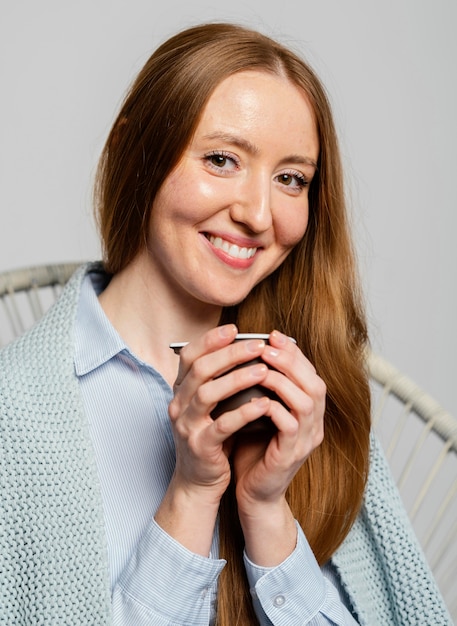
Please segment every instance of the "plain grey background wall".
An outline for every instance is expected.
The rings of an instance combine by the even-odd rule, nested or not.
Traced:
[[[33,264],[99,257],[99,246],[91,212],[91,187],[99,152],[126,88],[155,46],[178,29],[206,20],[229,20],[258,28],[300,51],[318,71],[329,91],[340,133],[354,226],[369,314],[373,346],[456,413],[457,296],[456,291],[457,257],[457,131],[456,116],[457,4],[455,0],[338,0],[266,2],[262,0],[235,0],[217,4],[199,0],[80,0],[76,2],[21,0],[3,3],[0,25],[0,271]]]

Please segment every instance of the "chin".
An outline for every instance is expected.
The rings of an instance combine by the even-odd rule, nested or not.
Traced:
[[[235,306],[241,303],[249,295],[250,291],[249,291],[240,295],[234,294],[230,294],[229,297],[225,294],[218,297],[213,296],[206,299],[207,304],[223,308]]]
[[[230,307],[238,305],[245,300],[255,286],[251,284],[242,288],[240,284],[232,284],[231,282],[227,282],[223,289],[222,287],[216,290],[205,290],[206,293],[200,291],[200,297],[199,299],[209,305],[220,307]],[[215,280],[212,285],[216,284]]]
[[[222,308],[226,308],[236,306],[240,304],[244,300],[246,296],[236,299],[232,299],[232,298],[228,300],[226,298],[222,298],[219,300],[213,300],[206,302],[209,304],[218,307]]]

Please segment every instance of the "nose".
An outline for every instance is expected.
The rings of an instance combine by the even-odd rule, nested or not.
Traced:
[[[243,225],[250,231],[254,233],[262,233],[269,229],[272,225],[273,221],[271,201],[271,181],[269,176],[257,176],[255,177],[247,177],[245,181],[239,186],[236,200],[231,204],[230,211],[230,216],[233,221]]]

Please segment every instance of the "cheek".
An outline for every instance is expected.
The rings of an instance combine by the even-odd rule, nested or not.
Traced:
[[[226,201],[227,194],[219,180],[215,179],[205,180],[185,168],[171,174],[159,192],[157,203],[163,217],[174,220],[178,223],[197,223],[204,219]]]
[[[304,235],[306,231],[308,223],[308,210],[307,208],[300,211],[296,211],[283,215],[287,215],[287,219],[281,219],[277,220],[275,228],[277,242],[286,249],[290,249],[297,245]]]

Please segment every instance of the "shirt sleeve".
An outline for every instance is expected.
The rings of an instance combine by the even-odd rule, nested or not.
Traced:
[[[297,523],[298,538],[295,550],[283,563],[273,568],[260,567],[251,562],[245,553],[244,560],[255,611],[261,626],[289,626],[293,624],[299,626],[354,626],[358,624],[343,602],[336,588],[322,572],[302,530]]]
[[[153,520],[114,588],[112,598],[114,626],[177,626],[191,624],[195,626],[206,626],[210,625],[212,599],[215,593],[218,577],[226,562],[221,559],[206,558],[191,552],[172,538]]]

